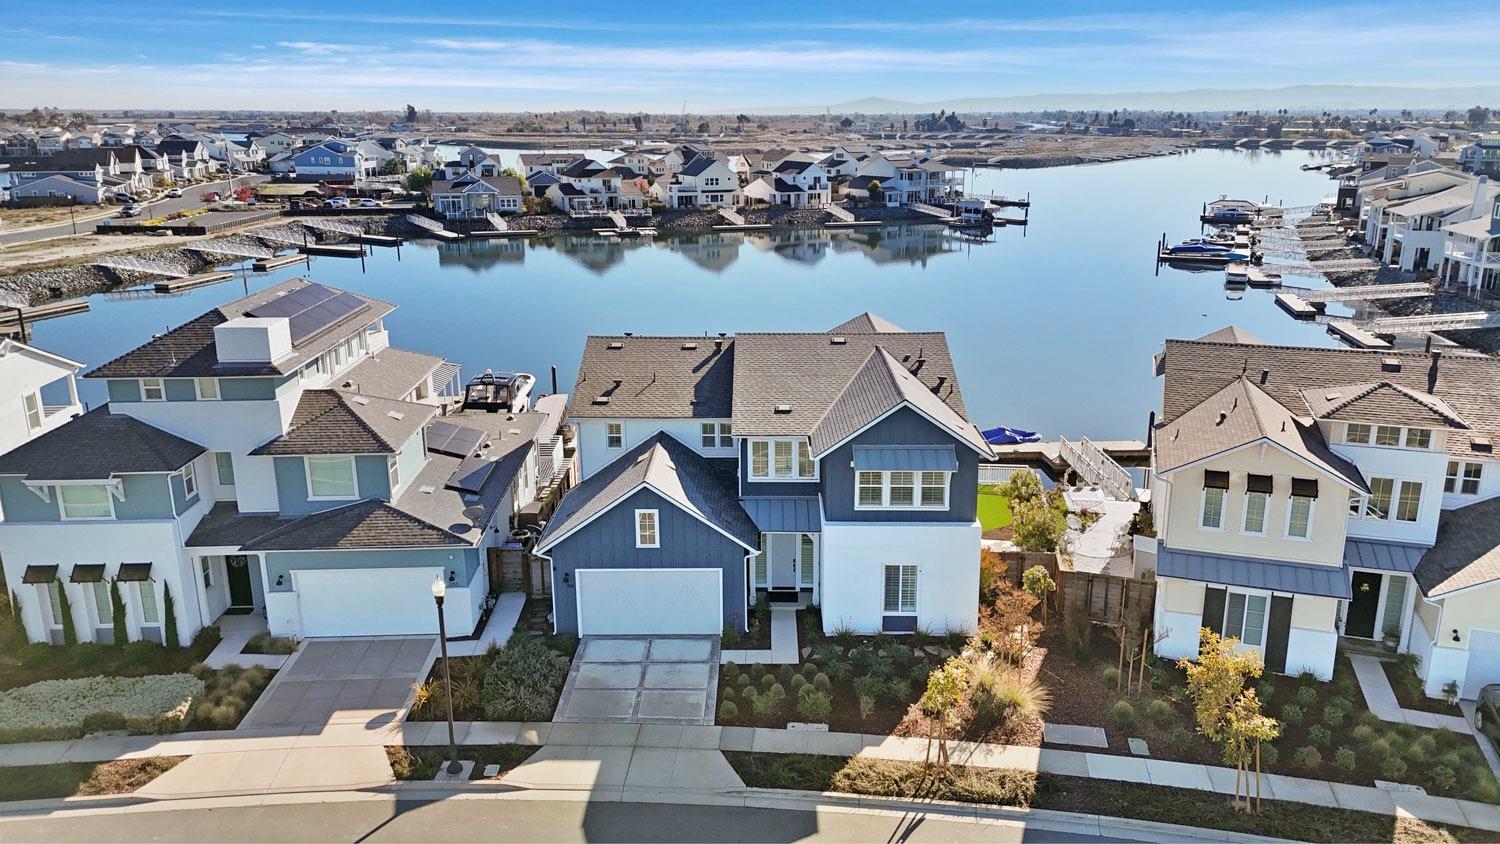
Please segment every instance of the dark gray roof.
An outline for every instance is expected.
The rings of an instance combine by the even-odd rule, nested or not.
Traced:
[[[286,433],[251,451],[252,455],[393,454],[437,413],[437,408],[431,405],[357,394],[340,390],[303,390]]]
[[[722,350],[716,349],[714,340],[702,337],[613,337],[589,336],[586,341],[575,390],[571,415],[576,418],[730,418],[735,374],[735,342],[726,339]],[[602,397],[609,399],[605,404],[594,403]]]
[[[431,183],[430,193],[434,195],[462,192],[475,184],[482,183],[503,196],[513,196],[522,194],[521,181],[513,176],[506,175],[494,176],[481,176],[471,173],[462,175],[452,180],[436,180]]]
[[[341,342],[356,331],[382,318],[395,309],[393,305],[361,295],[367,306],[352,313],[294,346],[291,354],[271,363],[220,363],[217,358],[214,328],[286,293],[313,283],[306,278],[293,278],[218,307],[86,373],[85,378],[194,377],[283,375],[295,372],[305,364]]]
[[[1500,498],[1494,498],[1462,508],[1442,511],[1435,544],[1422,558],[1413,574],[1418,586],[1428,598],[1437,598],[1459,590],[1500,580]]]
[[[544,413],[496,414],[469,412],[449,413],[442,420],[485,432],[487,446],[480,450],[484,458],[495,462],[477,493],[469,493],[449,486],[448,482],[463,461],[460,457],[428,451],[426,464],[415,478],[403,482],[401,493],[394,503],[398,509],[424,521],[438,526],[473,543],[479,542],[480,533],[463,513],[469,506],[482,506],[486,511],[478,523],[487,524],[495,517],[538,438],[545,439],[552,436],[560,419]]]
[[[241,545],[245,551],[345,549],[470,545],[468,541],[405,512],[386,502],[370,499],[352,503],[290,521]]]
[[[1390,572],[1409,573],[1413,572],[1424,554],[1428,549],[1422,546],[1365,539],[1347,538],[1344,550],[1344,562],[1346,566]]]
[[[829,330],[828,334],[877,333],[906,333],[904,329],[879,316],[867,311],[852,318]]]
[[[283,518],[276,512],[260,513],[240,513],[234,501],[222,501],[214,504],[203,516],[185,544],[189,547],[240,547],[260,536],[288,524],[294,520]]]
[[[743,497],[740,503],[761,532],[821,532],[822,527],[819,503],[817,497]]]
[[[1163,545],[1158,548],[1157,575],[1216,584],[1346,599],[1352,595],[1345,567],[1262,560],[1171,549]]]
[[[678,171],[680,175],[696,176],[700,174],[717,162],[713,156],[705,154],[699,154],[688,160]]]
[[[364,394],[392,399],[402,399],[423,381],[429,379],[434,371],[444,363],[444,358],[399,348],[388,347],[373,354],[348,371],[338,384],[341,388]]]
[[[706,459],[667,433],[659,431],[584,480],[565,496],[539,541],[538,548],[543,550],[586,522],[617,504],[644,484],[686,511],[719,528],[748,548],[759,547],[759,529],[738,501],[734,482]]]
[[[205,452],[207,448],[124,414],[114,413],[106,403],[0,456],[0,474],[23,475],[30,480],[104,480],[118,474],[175,472]]]
[[[797,430],[786,433],[807,433],[813,453],[819,456],[897,407],[908,404],[935,421],[949,434],[988,456],[991,452],[982,434],[962,416],[947,405],[883,348],[878,346],[869,353],[865,362],[809,431]],[[772,414],[789,416],[797,413],[794,405],[791,414]]]

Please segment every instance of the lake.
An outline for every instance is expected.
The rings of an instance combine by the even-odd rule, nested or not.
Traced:
[[[36,323],[35,344],[94,366],[247,291],[299,274],[400,305],[386,321],[396,345],[445,356],[463,366],[465,378],[488,368],[533,371],[547,388],[549,366],[557,365],[562,389],[571,389],[586,333],[691,334],[748,331],[820,331],[867,309],[911,330],[946,330],[972,419],[983,428],[1001,424],[1037,430],[1050,437],[1141,438],[1161,395],[1151,364],[1165,337],[1198,337],[1232,322],[1271,343],[1335,346],[1321,326],[1295,322],[1275,307],[1268,292],[1250,290],[1238,301],[1226,297],[1222,272],[1192,273],[1154,266],[1155,241],[1197,236],[1200,205],[1222,194],[1303,206],[1317,201],[1333,189],[1324,175],[1298,169],[1320,153],[1198,150],[1183,155],[1080,167],[1014,171],[983,170],[971,175],[971,189],[1033,198],[1030,227],[998,229],[990,242],[971,243],[938,225],[898,225],[834,232],[811,230],[741,234],[685,234],[623,242],[590,235],[561,235],[529,241],[409,242],[399,250],[374,247],[363,272],[357,259],[315,258],[309,271],[300,265],[168,297],[133,291],[92,296],[92,312]],[[93,406],[105,400],[101,383],[84,382],[81,394]]]

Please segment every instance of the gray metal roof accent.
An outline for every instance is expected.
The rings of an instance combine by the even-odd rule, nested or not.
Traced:
[[[32,481],[105,480],[119,474],[175,472],[205,452],[206,448],[125,414],[112,412],[106,403],[0,456],[0,474],[21,475]]]
[[[1465,507],[1441,513],[1435,545],[1423,557],[1413,573],[1418,586],[1428,598],[1437,598],[1459,590],[1500,581],[1500,498],[1494,498]]]
[[[1235,586],[1343,599],[1352,597],[1346,569],[1342,567],[1252,559],[1178,550],[1158,546],[1157,575],[1197,581],[1224,586]]]
[[[959,467],[953,446],[857,446],[853,450],[853,469],[879,471],[930,471],[953,472]]]
[[[617,504],[644,483],[686,511],[717,527],[748,547],[757,547],[760,532],[738,500],[733,479],[720,472],[706,459],[667,433],[658,431],[580,483],[565,496],[539,541],[538,547],[545,550],[552,542]]]
[[[1385,542],[1373,540],[1348,538],[1346,542],[1343,556],[1345,566],[1389,572],[1412,573],[1428,549],[1423,547],[1400,543]]]
[[[741,499],[740,503],[760,531],[765,533],[780,532],[821,532],[822,526],[818,499],[814,497],[747,497]]]

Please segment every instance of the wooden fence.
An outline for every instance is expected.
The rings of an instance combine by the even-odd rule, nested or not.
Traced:
[[[1133,627],[1152,616],[1156,587],[1155,580],[1129,579],[1110,575],[1063,571],[1058,578],[1058,600],[1064,615],[1070,617],[1076,613],[1084,613],[1090,622],[1104,625]]]

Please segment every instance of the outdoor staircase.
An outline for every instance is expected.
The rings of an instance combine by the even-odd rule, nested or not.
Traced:
[[[850,223],[855,222],[856,218],[850,211],[838,205],[830,204],[823,207],[835,220]]]
[[[735,210],[725,207],[718,208],[718,214],[730,224],[738,226],[742,226],[747,225],[745,218]]]
[[[907,207],[918,212],[941,218],[945,220],[952,218],[953,215],[951,211],[924,203],[920,202],[910,202]]]
[[[1099,446],[1085,436],[1078,444],[1061,437],[1060,442],[1060,457],[1087,482],[1098,486],[1107,495],[1114,499],[1124,501],[1136,500],[1137,496],[1131,475]]]
[[[509,227],[505,219],[493,212],[486,212],[485,219],[488,221],[495,231],[507,231]]]
[[[447,231],[444,225],[423,215],[409,214],[404,216],[406,221],[422,229],[432,232]]]
[[[609,219],[614,223],[617,229],[629,229],[630,225],[625,216],[618,211],[610,211],[608,214]]]

